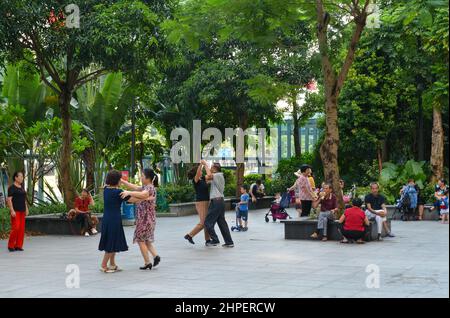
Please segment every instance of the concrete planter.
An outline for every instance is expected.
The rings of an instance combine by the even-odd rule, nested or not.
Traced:
[[[44,215],[40,215],[28,216],[26,219],[26,230],[29,231],[49,235],[81,235],[81,228],[80,224],[74,221],[70,221],[63,219],[61,219],[59,214],[46,214]],[[103,216],[102,214],[93,214],[99,219],[99,223],[97,226],[97,231],[100,233]]]
[[[182,203],[169,204],[170,212],[157,213],[157,217],[179,217],[192,215],[196,215],[197,213],[195,206],[195,202],[188,202]],[[271,203],[275,198],[271,196],[267,196],[260,199],[255,203],[250,202],[249,207],[250,210],[270,208]],[[239,199],[233,197],[229,197],[224,199],[225,205],[225,210],[230,211],[234,209],[234,203],[239,202]]]
[[[280,221],[285,225],[285,239],[306,240],[314,240],[309,237],[317,228],[318,220],[284,220]],[[328,227],[327,234],[329,240],[341,240],[342,236],[338,229],[338,224],[334,221],[328,223]],[[367,230],[366,241],[376,240],[378,236],[376,222],[372,222]],[[383,234],[381,235],[385,236],[386,234],[383,228]],[[389,220],[388,223],[389,227],[391,227],[391,223]]]
[[[424,213],[423,216],[423,220],[430,221],[436,221],[440,220],[439,214],[438,210],[430,211],[430,209],[432,205],[425,205]],[[388,218],[394,220],[401,220],[401,215],[399,212],[395,213],[396,209],[394,205],[388,205],[387,208],[388,214]],[[415,216],[418,216],[418,213],[416,209],[415,214]]]

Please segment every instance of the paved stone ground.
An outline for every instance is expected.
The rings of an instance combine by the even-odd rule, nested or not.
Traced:
[[[5,240],[0,241],[0,297],[224,297],[384,297],[392,298],[415,297],[449,297],[449,226],[434,221],[416,222],[392,222],[397,238],[360,245],[343,245],[336,242],[288,241],[283,239],[283,224],[264,222],[264,210],[250,212],[250,231],[232,234],[237,247],[230,249],[204,247],[202,236],[196,237],[197,244],[193,246],[184,241],[183,236],[197,221],[196,216],[177,218],[160,218],[157,225],[156,244],[162,258],[161,266],[151,271],[141,272],[138,268],[142,262],[137,246],[131,244],[134,227],[126,227],[126,234],[131,250],[117,256],[117,261],[124,271],[112,274],[104,274],[99,271],[99,265],[102,255],[97,249],[99,237],[84,237],[52,236],[27,238],[24,253],[7,253]],[[80,289],[65,288],[67,264],[78,264],[81,275]],[[366,287],[366,267],[370,264],[376,264],[380,271],[380,288],[370,289]],[[234,223],[234,213],[226,213],[230,224]]]

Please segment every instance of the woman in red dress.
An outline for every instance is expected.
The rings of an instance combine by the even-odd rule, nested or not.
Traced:
[[[159,264],[161,259],[156,250],[153,244],[154,240],[154,234],[156,223],[156,188],[158,185],[158,178],[153,169],[144,169],[144,170],[141,176],[142,186],[137,186],[122,179],[122,184],[134,191],[124,191],[121,195],[123,198],[129,196],[133,199],[137,200],[136,211],[136,225],[133,242],[138,244],[145,263],[143,267],[139,268],[143,270],[151,269]],[[153,258],[153,262],[150,261],[149,253]]]

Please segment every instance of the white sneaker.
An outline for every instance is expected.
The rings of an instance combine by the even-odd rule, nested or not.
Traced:
[[[84,235],[85,237],[89,237],[90,236],[88,232],[87,231]]]
[[[92,234],[96,234],[99,232],[95,229],[93,229],[91,230]]]

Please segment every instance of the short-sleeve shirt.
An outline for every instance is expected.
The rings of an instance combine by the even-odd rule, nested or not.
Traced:
[[[364,231],[364,221],[366,216],[365,214],[360,208],[356,207],[353,207],[346,209],[344,213],[345,217],[344,230],[353,231]]]
[[[250,198],[249,194],[245,193],[243,195],[242,193],[240,200],[241,202],[246,202],[245,204],[241,203],[239,206],[239,208],[240,210],[246,212],[244,211],[248,211],[248,202]]]
[[[308,201],[312,201],[314,199],[313,198],[310,192],[312,192],[313,191],[310,184],[309,179],[303,175],[301,175],[296,181],[299,193],[298,196],[300,200]]]
[[[201,177],[197,183],[194,179],[194,183],[194,187],[196,195],[196,201],[198,202],[205,201],[209,201],[210,194],[209,193],[208,185],[205,179],[205,177]]]
[[[385,199],[383,195],[379,194],[376,196],[371,193],[365,196],[365,204],[371,204],[371,208],[374,210],[380,210],[382,209],[382,205],[385,203]]]
[[[88,212],[89,210],[90,198],[82,199],[81,197],[77,197],[75,200],[75,208],[79,210],[81,212]]]
[[[321,200],[321,210],[322,212],[329,211],[333,210],[337,208],[337,200],[335,195],[331,193],[331,197],[323,198],[325,199]]]
[[[12,203],[14,211],[19,212],[25,212],[26,210],[26,193],[25,189],[16,187],[13,183],[8,189],[8,198],[12,198]]]
[[[225,197],[224,196],[225,181],[223,173],[214,173],[213,176],[211,183],[210,195],[210,199],[221,198]]]

